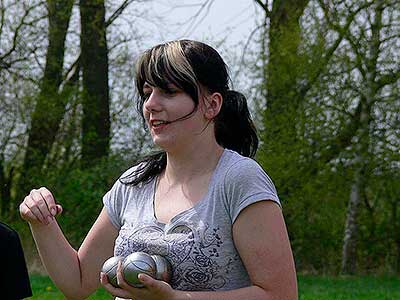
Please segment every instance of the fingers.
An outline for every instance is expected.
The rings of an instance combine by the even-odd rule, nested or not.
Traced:
[[[57,209],[55,201],[53,196],[50,191],[46,188],[44,187],[42,187],[38,190],[40,195],[45,202],[49,211],[53,217],[54,216],[57,214]]]
[[[20,214],[23,219],[31,223],[39,223],[47,225],[53,222],[55,216],[63,211],[60,205],[56,204],[53,196],[49,190],[44,187],[39,188],[41,189],[33,189],[24,199],[20,206]]]
[[[126,290],[119,288],[114,287],[114,286],[109,283],[107,276],[105,273],[101,272],[100,275],[100,281],[104,288],[112,295],[116,297],[124,298],[128,299],[133,297],[132,296],[130,292]]]
[[[131,287],[125,280],[123,276],[122,269],[122,262],[120,261],[118,262],[117,271],[117,280],[118,286],[120,286],[122,288],[129,288]]]
[[[57,204],[56,205],[56,216],[62,213],[63,211],[63,209],[61,205]]]
[[[31,210],[39,219],[42,223],[46,223],[51,214],[49,210],[48,203],[47,205],[46,200],[42,195],[40,190],[32,190],[29,195],[29,196],[27,200],[27,206],[31,208]]]
[[[138,279],[139,279],[141,283],[143,283],[146,287],[150,288],[155,289],[159,288],[158,281],[152,278],[152,277],[142,273],[138,275]]]
[[[25,203],[25,200],[24,202],[20,204],[20,214],[23,219],[29,221],[27,220],[32,220],[38,222],[39,222],[38,218],[34,215],[30,209]]]
[[[159,280],[157,280],[146,274],[142,273],[138,275],[138,277],[141,283],[147,288],[153,290],[154,293],[160,293],[167,294],[172,292],[172,289],[170,285],[166,282]]]
[[[144,288],[136,288],[128,284],[124,279],[122,271],[122,265],[120,261],[117,268],[117,280],[119,288],[112,286],[109,282],[107,277],[105,273],[100,273],[100,282],[108,292],[114,296],[122,298],[135,299],[174,299],[175,295],[175,292],[169,284],[163,281],[157,280],[145,274],[139,274],[139,280],[144,284]]]

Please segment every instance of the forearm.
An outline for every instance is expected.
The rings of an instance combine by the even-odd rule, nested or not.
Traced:
[[[63,294],[69,299],[83,299],[88,294],[83,290],[81,269],[77,251],[69,244],[56,221],[55,220],[48,225],[30,225],[33,236],[41,259],[50,277]]]
[[[180,291],[178,292],[176,300],[244,300],[242,299],[251,300],[297,300],[297,291],[285,291],[284,293],[285,295],[275,292],[266,290],[258,286],[252,286],[238,289],[227,291],[194,292]]]

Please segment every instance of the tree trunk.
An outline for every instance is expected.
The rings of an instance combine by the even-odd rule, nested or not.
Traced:
[[[25,157],[21,174],[21,178],[19,184],[18,197],[20,197],[38,184],[37,179],[40,175],[47,155],[49,153],[65,111],[66,101],[59,96],[58,90],[62,80],[62,76],[65,47],[65,39],[72,10],[73,0],[47,0],[49,28],[48,37],[49,42],[46,57],[46,63],[43,77],[41,81],[40,91],[32,117]]]
[[[267,11],[267,4],[263,7],[269,20],[268,41],[267,55],[262,56],[267,60],[264,64],[263,94],[266,98],[266,108],[263,113],[263,130],[261,137],[264,143],[261,145],[258,157],[259,162],[269,168],[272,176],[274,171],[287,170],[286,174],[280,174],[277,184],[283,198],[288,192],[288,181],[292,177],[289,170],[295,167],[293,163],[299,160],[292,158],[289,166],[289,160],[283,157],[291,157],[297,153],[297,138],[296,130],[298,122],[296,115],[300,104],[298,82],[303,74],[299,74],[299,66],[303,65],[303,58],[299,51],[299,47],[301,43],[301,33],[300,18],[309,1],[280,0],[282,1],[273,1],[272,11]],[[280,186],[279,182],[287,182]]]
[[[342,255],[342,267],[341,271],[345,274],[355,274],[356,271],[357,253],[358,221],[358,217],[360,208],[361,200],[361,190],[363,187],[361,181],[361,175],[358,171],[354,176],[354,181],[351,188],[350,197],[347,210],[347,214],[343,244]]]
[[[82,165],[86,166],[93,163],[93,161],[108,155],[110,138],[109,88],[108,83],[108,52],[106,36],[105,11],[104,0],[96,0],[92,1],[80,0],[81,29],[81,64],[83,75],[83,100],[82,137]]]
[[[367,181],[368,175],[366,171],[368,164],[368,154],[370,143],[370,123],[372,118],[371,111],[377,96],[378,88],[376,81],[376,77],[379,69],[378,64],[379,50],[381,42],[380,39],[380,32],[382,29],[382,23],[383,1],[374,1],[374,18],[371,24],[371,38],[368,45],[368,52],[365,58],[360,57],[360,61],[364,58],[366,69],[364,81],[365,83],[365,96],[361,97],[361,106],[360,125],[357,144],[355,146],[355,175],[349,200],[343,245],[342,260],[342,273],[347,274],[356,274],[357,258],[358,221],[357,217],[361,208],[360,192],[364,189],[364,185]]]
[[[300,99],[297,99],[298,89],[298,80],[300,75],[298,72],[298,67],[301,63],[302,58],[298,55],[299,46],[301,42],[301,35],[300,18],[309,1],[300,1],[283,0],[279,1],[273,1],[273,5],[270,17],[269,44],[269,58],[267,72],[264,76],[266,79],[267,97],[267,105],[269,114],[278,114],[286,111],[287,106],[293,106]]]

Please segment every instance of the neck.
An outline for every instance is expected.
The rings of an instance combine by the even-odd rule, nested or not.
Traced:
[[[186,147],[178,153],[174,152],[174,153],[167,152],[167,164],[164,175],[167,177],[169,182],[173,184],[186,182],[196,176],[208,174],[213,172],[222,154],[224,149],[216,142],[209,144],[203,144],[203,146],[196,144]]]

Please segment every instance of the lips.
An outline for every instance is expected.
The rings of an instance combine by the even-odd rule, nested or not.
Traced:
[[[158,132],[166,127],[170,122],[164,120],[154,119],[149,121],[150,125],[151,128],[156,132]]]
[[[163,125],[168,124],[168,122],[163,120],[153,120],[151,121],[150,122],[151,126],[154,126],[152,127]]]

